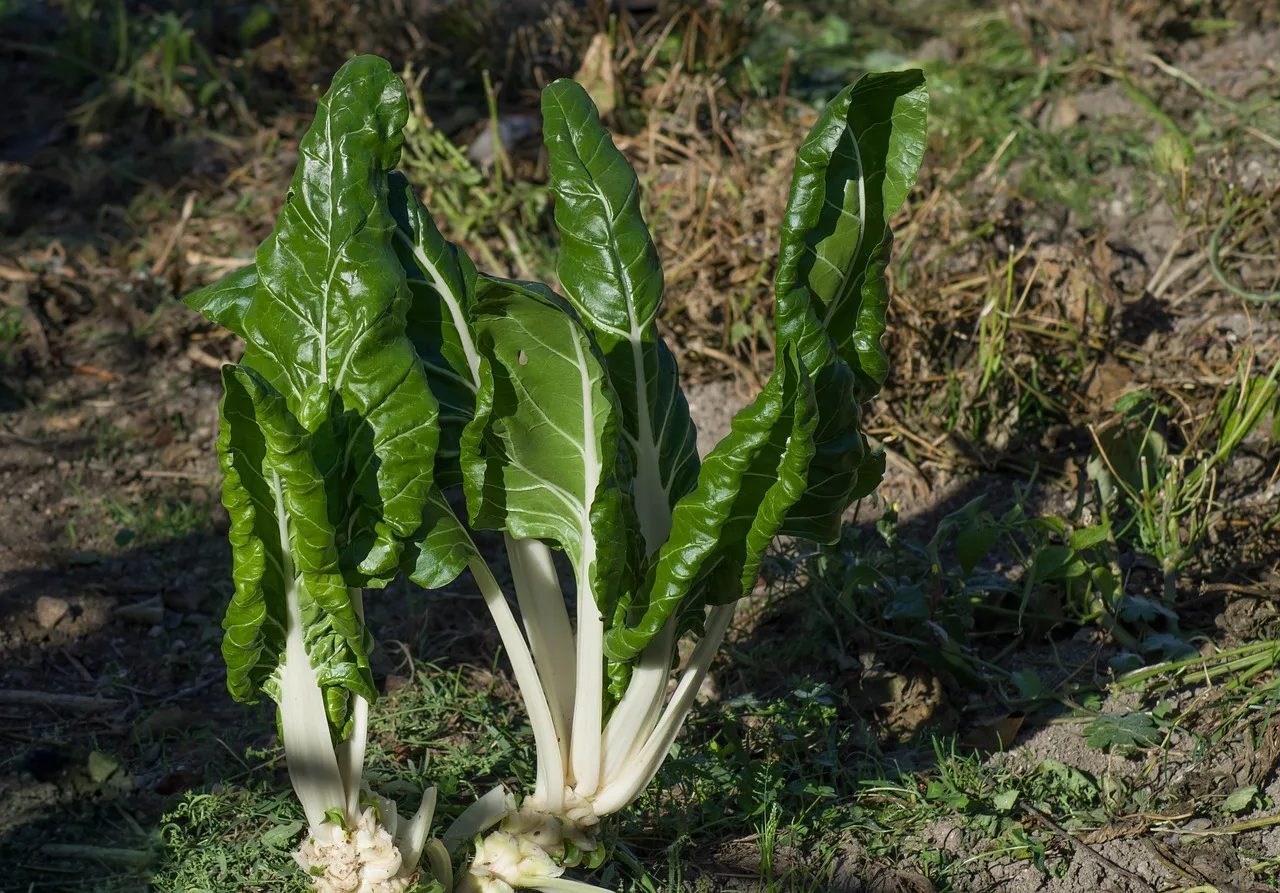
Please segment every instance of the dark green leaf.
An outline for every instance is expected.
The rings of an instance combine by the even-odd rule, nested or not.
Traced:
[[[998,541],[1000,533],[999,529],[987,519],[978,516],[958,529],[956,539],[956,553],[963,573],[967,576],[971,575],[978,564],[983,560]]]
[[[866,74],[831,100],[799,151],[782,232],[779,267],[775,284],[780,339],[796,343],[807,366],[815,376],[830,363],[833,351],[851,368],[857,380],[859,402],[870,398],[884,381],[888,361],[880,344],[888,295],[885,274],[892,238],[889,222],[913,187],[924,149],[927,109],[923,75],[917,71]]]
[[[340,738],[348,731],[350,693],[359,694],[371,701],[377,699],[367,659],[369,639],[342,574],[334,526],[329,518],[325,482],[312,457],[312,438],[290,413],[282,395],[250,368],[229,366],[224,369],[219,458],[224,475],[223,500],[229,514],[235,591],[223,622],[225,633],[222,650],[228,669],[228,686],[234,698],[251,701],[260,689],[278,701],[280,694],[275,678],[284,660],[289,590],[296,585],[306,651],[318,675],[330,723]]]
[[[1061,578],[1066,575],[1062,573],[1075,554],[1068,546],[1046,546],[1038,551],[1034,556],[1029,574],[1033,583],[1040,583]]]
[[[880,343],[888,300],[887,269],[892,239],[889,221],[913,187],[923,151],[928,104],[920,71],[868,74],[836,96],[828,105],[799,151],[782,232],[779,267],[775,283],[779,342],[794,344],[815,382],[820,417],[809,485],[781,532],[826,542],[837,540],[842,512],[854,501],[870,493],[883,477],[884,455],[871,452],[861,429],[861,404],[876,394],[887,373],[887,360]]]
[[[245,335],[245,316],[258,288],[257,267],[251,263],[246,266],[201,289],[189,294],[185,299],[186,305],[224,328],[242,337]]]
[[[812,387],[805,369],[789,350],[757,399],[733,418],[730,434],[711,451],[701,468],[696,489],[676,503],[670,539],[661,548],[641,592],[628,607],[627,616],[617,618],[606,636],[605,651],[615,661],[628,661],[648,643],[676,611],[700,613],[703,605],[730,603],[753,589],[763,552],[781,527],[784,517],[802,493],[808,465],[813,456],[813,434],[817,419]]]
[[[931,606],[928,598],[918,586],[902,586],[894,590],[892,598],[883,611],[883,619],[888,620],[903,620],[924,621],[929,619],[931,615]]]
[[[1111,536],[1111,529],[1108,522],[1096,525],[1077,529],[1070,534],[1069,544],[1075,551],[1083,551],[1107,542]]]
[[[363,55],[344,64],[318,106],[315,121],[299,145],[300,158],[285,205],[272,233],[258,249],[254,265],[191,297],[191,304],[245,338],[244,364],[263,374],[284,397],[291,413],[313,437],[315,460],[326,482],[329,513],[338,532],[343,571],[350,586],[383,586],[398,570],[402,542],[419,528],[432,482],[433,457],[439,437],[436,404],[406,329],[411,294],[394,243],[397,227],[388,209],[388,174],[398,161],[408,112],[403,83],[385,60]]]
[[[1122,749],[1136,747],[1148,747],[1158,744],[1162,734],[1149,713],[1129,713],[1127,714],[1104,714],[1096,717],[1092,723],[1085,728],[1086,740],[1089,746],[1099,749]]]
[[[397,225],[395,247],[406,273],[412,299],[408,311],[408,334],[423,363],[431,390],[439,404],[440,445],[436,455],[436,483],[442,488],[461,482],[458,451],[463,430],[472,417],[485,361],[477,348],[469,317],[475,298],[477,271],[468,256],[454,244],[445,240],[406,179],[399,173],[390,174],[389,206]]]
[[[435,489],[428,501],[422,527],[410,538],[402,557],[402,566],[406,575],[418,585],[429,590],[442,588],[454,580],[478,553],[469,534],[440,491]]]

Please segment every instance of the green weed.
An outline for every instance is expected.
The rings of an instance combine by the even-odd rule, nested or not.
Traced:
[[[1217,478],[1243,443],[1270,414],[1274,425],[1280,403],[1280,360],[1264,376],[1253,375],[1254,355],[1248,350],[1238,357],[1231,379],[1223,387],[1213,409],[1180,452],[1172,451],[1157,425],[1171,413],[1148,391],[1127,395],[1117,407],[1119,419],[1112,427],[1094,434],[1097,452],[1089,465],[1089,473],[1097,488],[1103,523],[1115,523],[1117,539],[1132,543],[1138,551],[1153,558],[1160,566],[1165,602],[1176,603],[1178,575],[1185,569],[1209,533],[1219,508],[1215,500]]]

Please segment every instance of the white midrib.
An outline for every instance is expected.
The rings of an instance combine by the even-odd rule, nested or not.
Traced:
[[[669,617],[658,634],[640,654],[623,697],[608,721],[603,736],[603,775],[601,786],[606,787],[619,776],[632,757],[640,751],[659,720],[671,672],[671,663],[675,640],[675,617]]]
[[[346,807],[348,818],[360,815],[359,798],[364,759],[367,745],[369,704],[361,695],[352,695],[352,730],[349,736],[337,746],[338,764],[346,790]],[[365,622],[363,593],[360,588],[348,587],[348,594],[353,610],[362,626]]]
[[[616,812],[631,803],[651,781],[669,750],[693,705],[699,688],[724,637],[735,610],[735,603],[711,608],[706,621],[704,635],[695,647],[677,685],[676,690],[658,722],[642,745],[633,750],[618,776],[610,779],[608,785],[597,793],[593,801],[597,814],[603,816]]]
[[[636,507],[647,555],[655,553],[668,536],[671,522],[670,497],[670,483],[662,480],[659,451],[659,446],[654,437],[652,418],[644,366],[644,353],[640,330],[632,316],[631,345],[634,365],[637,396],[637,454]]]
[[[610,250],[625,304],[630,331],[625,334],[630,343],[633,361],[637,414],[637,512],[648,555],[652,554],[665,541],[670,523],[669,488],[662,480],[660,465],[659,447],[654,438],[651,409],[644,364],[644,347],[642,325],[636,314],[636,304],[630,281],[625,274],[626,267],[616,249],[617,239],[612,237]],[[590,181],[602,205],[609,210],[609,219],[613,220],[613,210],[606,196],[592,177]],[[650,319],[644,325],[652,324]]]
[[[283,486],[278,473],[274,473],[272,484],[275,497],[281,549],[281,572],[285,586],[286,608],[286,642],[284,662],[279,671],[280,709],[281,727],[291,782],[302,805],[313,837],[320,834],[327,810],[336,807],[345,809],[347,797],[337,756],[331,742],[323,695],[307,654],[303,632],[297,580],[294,573],[288,517],[284,504]]]
[[[575,654],[565,645],[574,641],[572,629],[549,549],[540,539],[517,540],[508,533],[503,534],[522,620],[540,681],[553,717],[563,765],[568,764],[576,673]]]
[[[599,470],[590,379],[581,340],[575,337],[574,342],[582,389],[583,423],[583,494],[580,522],[582,536],[577,572],[577,666],[571,746],[571,767],[577,792],[585,797],[593,793],[598,785],[601,767],[600,755],[603,712],[603,654],[604,622],[596,603],[591,583],[591,570],[597,551],[591,524],[590,512],[599,483]]]
[[[523,695],[534,734],[538,776],[535,791],[545,797],[545,809],[557,813],[562,807],[566,783],[564,767],[557,739],[553,716],[530,650],[504,594],[478,552],[468,565],[498,629],[499,635],[507,649],[519,690]]]
[[[404,232],[397,227],[396,235],[411,251],[419,265],[431,278],[443,302],[448,309],[469,367],[473,386],[478,389],[480,385],[479,365],[479,356],[460,305],[437,268],[426,256],[419,246],[408,238]]]

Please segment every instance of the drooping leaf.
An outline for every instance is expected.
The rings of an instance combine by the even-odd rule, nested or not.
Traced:
[[[344,64],[318,106],[314,123],[300,143],[300,160],[277,225],[257,251],[255,265],[191,297],[191,304],[245,338],[243,363],[261,373],[284,397],[291,413],[314,438],[315,459],[326,481],[330,514],[336,520],[344,577],[351,586],[383,586],[397,572],[403,541],[419,527],[432,481],[433,456],[439,439],[436,404],[406,329],[411,294],[394,244],[397,228],[388,208],[388,175],[398,160],[408,113],[403,83],[385,60],[363,55]]]
[[[401,559],[403,572],[416,584],[426,590],[440,589],[456,579],[478,552],[467,530],[458,518],[440,490],[434,489],[428,500],[421,528],[410,538]]]
[[[927,100],[920,71],[868,74],[831,100],[799,151],[781,237],[780,260],[775,285],[779,342],[794,344],[815,381],[820,418],[815,436],[817,450],[805,495],[794,508],[782,533],[833,543],[838,536],[841,514],[854,501],[870,493],[883,477],[883,456],[870,450],[862,430],[861,404],[877,393],[887,373],[887,359],[880,342],[885,326],[888,287],[885,273],[893,240],[889,223],[914,184],[924,146]]]
[[[701,466],[696,488],[675,505],[671,537],[660,549],[640,592],[608,630],[605,646],[611,661],[629,661],[646,646],[675,612],[699,614],[703,605],[732,603],[753,589],[763,554],[801,494],[814,452],[813,438],[818,416],[811,380],[795,353],[789,349],[757,399],[733,418],[730,432],[711,452]]]
[[[628,542],[635,534],[627,529],[624,495],[614,477],[618,436],[618,408],[594,344],[570,307],[512,283],[482,279],[472,317],[480,348],[492,373],[482,384],[474,420],[462,436],[464,486],[473,527],[507,531],[516,539],[545,539],[568,552],[582,581],[588,581],[603,613],[609,608],[600,601],[612,596],[628,566]]]
[[[561,79],[545,88],[542,95],[543,129],[556,199],[555,220],[562,239],[556,268],[563,288],[601,349],[612,389],[618,396],[625,444],[635,478],[635,502],[647,553],[655,552],[668,533],[672,506],[694,487],[698,470],[696,435],[679,382],[676,361],[656,329],[663,293],[663,272],[640,208],[638,180],[634,171],[614,144],[587,92],[575,82]]]
[[[337,738],[348,733],[350,694],[376,699],[368,661],[369,637],[354,606],[340,567],[336,532],[328,514],[326,483],[312,457],[312,438],[289,412],[284,397],[251,368],[225,367],[218,454],[224,475],[223,500],[229,515],[235,592],[224,619],[223,655],[228,667],[228,688],[236,699],[251,701],[260,689],[277,701],[280,697],[277,677],[283,663],[290,591],[296,593],[307,655],[317,673],[329,720]]]

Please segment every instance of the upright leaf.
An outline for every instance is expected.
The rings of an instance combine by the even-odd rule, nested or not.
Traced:
[[[709,454],[701,467],[696,488],[675,505],[671,537],[660,550],[639,593],[631,604],[622,606],[606,638],[606,652],[613,661],[631,661],[656,635],[670,616],[682,614],[699,617],[704,605],[730,603],[750,592],[755,583],[762,555],[804,489],[808,466],[814,454],[813,439],[817,418],[812,382],[792,349],[780,356],[780,364],[754,402],[734,416],[730,432]]]
[[[581,583],[588,582],[603,614],[610,610],[603,601],[615,592],[627,561],[626,505],[614,476],[617,448],[617,405],[597,352],[589,336],[568,306],[507,282],[482,280],[473,314],[479,346],[493,372],[481,388],[475,418],[463,438],[464,481],[473,527],[507,531],[516,539],[546,539],[570,553]]]
[[[596,109],[584,89],[570,80],[558,80],[544,89],[542,97],[543,130],[549,156],[552,187],[556,195],[555,217],[562,241],[556,268],[563,288],[602,350],[611,386],[618,396],[624,436],[634,472],[636,508],[647,553],[655,552],[669,532],[672,506],[693,488],[697,475],[696,433],[679,385],[675,360],[655,327],[663,295],[663,271],[640,209],[638,178],[601,123]]]
[[[223,373],[224,389],[218,450],[224,476],[223,499],[229,513],[235,592],[224,619],[223,653],[228,669],[228,687],[236,699],[251,701],[260,689],[276,700],[280,700],[279,675],[283,666],[291,598],[300,617],[304,646],[317,675],[333,733],[340,738],[348,733],[351,694],[376,699],[367,656],[370,639],[351,600],[340,566],[334,526],[327,513],[326,484],[312,457],[311,437],[290,413],[283,396],[251,368],[227,366]]]
[[[247,344],[243,363],[264,375],[284,396],[290,411],[313,437],[314,456],[326,481],[330,515],[336,517],[343,571],[350,586],[383,585],[397,572],[403,541],[418,529],[432,481],[433,457],[439,437],[436,404],[406,329],[411,294],[394,244],[397,228],[388,208],[388,175],[398,161],[408,112],[403,83],[385,60],[363,55],[344,64],[318,106],[315,121],[299,145],[300,160],[275,229],[257,251],[255,265],[192,297],[192,304],[243,336]]]
[[[776,290],[779,342],[795,345],[814,380],[820,418],[815,437],[817,449],[806,491],[791,512],[781,532],[832,543],[838,536],[841,514],[855,500],[872,491],[883,475],[883,455],[871,453],[862,430],[861,404],[879,392],[888,368],[881,342],[889,291],[885,274],[893,237],[888,223],[914,185],[924,147],[927,102],[920,71],[867,74],[831,101],[799,150],[787,211],[783,222]]]
[[[887,359],[880,343],[888,297],[885,274],[892,240],[889,222],[913,188],[924,148],[928,100],[921,71],[869,73],[839,93],[827,106],[799,150],[781,236],[779,267],[775,282],[780,340],[795,342],[812,376],[827,365],[832,350],[854,371],[863,401],[875,394],[887,373]]]

